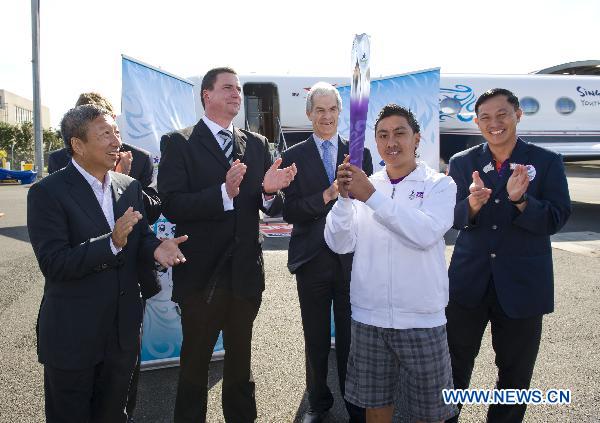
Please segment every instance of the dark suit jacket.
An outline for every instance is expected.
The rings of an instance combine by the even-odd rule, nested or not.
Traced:
[[[115,256],[110,249],[111,231],[100,206],[89,184],[73,165],[67,167],[33,185],[28,194],[28,229],[32,246],[45,279],[44,293],[38,319],[38,354],[40,362],[62,369],[81,369],[92,366],[102,360],[108,334],[118,325],[119,344],[124,349],[138,349],[142,312],[137,266],[138,260],[151,260],[154,251],[160,242],[149,229],[145,218],[133,227],[126,246]],[[128,176],[111,172],[115,220],[130,206],[139,209],[142,205],[142,191],[139,183]]]
[[[161,214],[161,204],[159,196],[155,189],[149,186],[152,182],[153,178],[153,170],[152,159],[147,151],[131,145],[123,143],[123,150],[132,152],[133,160],[129,176],[139,181],[142,185],[144,210],[149,224],[154,224]],[[153,269],[154,261],[148,263],[140,263],[139,267],[140,283],[143,298],[148,299],[160,292],[161,286],[155,271]],[[67,166],[70,162],[71,158],[68,154],[66,148],[64,148],[50,152],[48,163],[48,172],[51,174]],[[116,219],[121,216],[115,216]]]
[[[283,153],[282,168],[295,162],[299,173],[289,187],[284,190],[285,196],[283,215],[285,221],[294,224],[288,251],[288,269],[294,274],[300,267],[315,257],[322,251],[328,248],[324,239],[324,227],[327,214],[332,208],[335,201],[324,204],[322,193],[330,184],[317,146],[312,136],[306,140],[291,147]],[[340,136],[338,142],[338,151],[336,168],[344,160],[344,154],[348,154],[348,142]],[[363,159],[363,169],[367,175],[372,175],[373,167],[370,151],[365,147]],[[352,254],[340,255],[344,271],[349,281],[352,261]]]
[[[161,142],[163,149],[158,176],[158,188],[163,204],[163,214],[176,225],[176,236],[187,234],[190,239],[180,246],[188,261],[173,269],[173,301],[180,302],[190,294],[196,293],[213,284],[212,278],[221,270],[227,257],[231,258],[233,292],[243,296],[254,297],[260,295],[264,288],[264,274],[262,248],[259,239],[259,209],[263,209],[262,196],[262,184],[265,173],[272,163],[267,140],[263,136],[234,127],[234,160],[239,159],[249,167],[240,186],[240,194],[234,198],[234,210],[224,212],[221,190],[221,185],[230,166],[216,139],[201,119],[195,126],[163,136]],[[281,210],[282,200],[279,194],[267,212],[274,214]]]
[[[153,179],[153,168],[152,159],[148,151],[125,143],[123,143],[123,151],[132,151],[133,160],[129,176],[139,181],[142,185],[144,196],[144,207],[149,223],[152,224],[158,219],[161,213],[161,206],[159,197],[155,189],[150,186]],[[71,158],[68,154],[66,148],[53,151],[49,154],[48,165],[48,173],[51,174],[67,166]]]
[[[480,304],[490,283],[494,284],[498,299],[505,313],[512,318],[523,318],[553,312],[553,272],[550,236],[560,230],[570,216],[571,207],[566,177],[562,159],[559,155],[518,139],[508,163],[531,165],[535,168],[535,176],[528,186],[528,204],[522,213],[509,202],[505,185],[512,171],[507,171],[500,179],[495,169],[491,169],[492,158],[487,142],[457,154],[450,160],[449,174],[457,183],[457,199],[455,210],[454,227],[460,230],[449,268],[450,299],[468,307]],[[485,204],[471,223],[468,217],[468,203],[469,187],[472,182],[472,173],[477,169],[485,185],[493,190],[490,200]]]

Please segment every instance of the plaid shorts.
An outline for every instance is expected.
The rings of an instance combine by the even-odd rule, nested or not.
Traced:
[[[394,396],[397,389],[401,390],[401,397],[407,399],[406,410],[412,419],[426,421],[441,421],[452,417],[458,413],[457,406],[443,403],[442,389],[453,389],[451,364],[447,341],[445,325],[432,328],[401,329],[379,328],[352,320],[350,353],[345,388],[345,396],[348,401],[360,407],[373,408],[385,407],[394,404]]]

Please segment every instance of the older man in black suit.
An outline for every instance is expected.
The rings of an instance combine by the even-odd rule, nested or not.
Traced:
[[[151,155],[145,150],[122,142],[121,152],[120,150],[117,164],[113,170],[128,175],[137,180],[141,183],[143,192],[144,209],[149,223],[152,224],[158,219],[161,213],[161,202],[155,189],[151,187],[153,180],[153,168]],[[48,173],[51,174],[67,166],[71,160],[66,147],[50,152],[48,160]],[[94,104],[108,110],[115,119],[114,110],[111,103],[104,97],[98,93],[92,92],[81,93],[78,99],[75,106],[79,106],[87,104]],[[159,290],[149,289],[148,298],[156,294]],[[148,289],[143,286],[142,289]]]
[[[283,155],[283,166],[295,162],[301,174],[285,190],[284,219],[294,225],[288,253],[288,268],[296,277],[304,332],[306,356],[306,374],[309,408],[304,417],[303,423],[321,422],[333,403],[333,397],[327,384],[328,358],[330,348],[331,308],[333,303],[338,374],[342,397],[345,389],[346,370],[350,343],[350,302],[349,291],[352,254],[339,255],[332,252],[325,243],[324,236],[325,218],[338,197],[337,183],[334,179],[337,167],[348,153],[348,142],[338,135],[337,128],[339,115],[341,111],[341,98],[336,88],[329,84],[320,81],[309,90],[306,102],[306,113],[313,126],[313,136],[285,151]],[[346,407],[352,422],[365,421],[365,410],[346,402]],[[373,166],[369,150],[365,149],[363,169],[368,175],[372,174]]]
[[[271,215],[280,211],[282,200],[278,192],[292,181],[296,172],[293,164],[284,169],[278,169],[282,159],[272,162],[267,140],[262,136],[233,126],[232,121],[239,111],[241,102],[241,86],[236,74],[231,68],[217,68],[209,71],[202,80],[201,93],[205,114],[195,126],[165,135],[161,141],[163,149],[158,176],[158,188],[163,204],[163,214],[176,225],[176,234],[188,233],[191,241],[182,247],[189,261],[173,271],[173,300],[179,303],[182,313],[183,341],[180,360],[181,365],[175,410],[175,422],[198,422],[206,420],[208,367],[218,335],[222,329],[225,352],[222,399],[224,417],[229,422],[251,422],[256,418],[255,388],[250,369],[252,326],[260,306],[264,284],[263,256],[259,236],[259,208]]]
[[[153,168],[152,159],[147,151],[128,144],[123,143],[114,170],[119,173],[125,174],[139,181],[142,187],[143,202],[147,220],[150,225],[154,224],[161,214],[161,203],[157,192],[151,185],[153,181]],[[142,299],[147,300],[160,292],[161,286],[154,269],[146,263],[140,263],[138,271]],[[96,92],[86,92],[80,94],[75,107],[87,104],[93,104],[108,110],[115,119],[114,109],[108,99]],[[141,363],[139,356],[132,379],[127,405],[128,423],[134,422],[133,417],[137,399],[137,390]],[[70,161],[70,155],[65,147],[50,153],[48,163],[48,172],[51,174],[67,166]]]
[[[70,164],[31,187],[28,196],[28,229],[32,245],[45,280],[44,293],[38,319],[38,360],[44,364],[44,379],[47,422],[126,422],[125,406],[131,377],[139,348],[139,338],[142,315],[142,305],[138,283],[138,263],[156,260],[165,267],[186,261],[177,244],[187,240],[185,236],[161,242],[150,231],[145,216],[139,212],[143,207],[141,185],[130,177],[111,171],[116,164],[121,144],[118,130],[110,112],[93,105],[86,105],[70,110],[61,121],[61,130],[72,159]]]

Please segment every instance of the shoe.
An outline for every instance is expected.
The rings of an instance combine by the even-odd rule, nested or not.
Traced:
[[[324,421],[328,413],[328,411],[312,411],[310,410],[305,413],[303,418],[302,423],[320,423]]]

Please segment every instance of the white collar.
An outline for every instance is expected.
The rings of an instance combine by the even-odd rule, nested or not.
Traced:
[[[104,182],[102,183],[94,176],[92,175],[79,165],[73,157],[71,160],[76,169],[79,171],[92,188],[96,185],[100,185],[104,191],[108,187],[109,187],[111,183],[111,179],[110,172],[107,171],[104,177]]]
[[[211,120],[205,115],[201,118],[218,141],[220,139],[217,136],[218,132],[224,129],[229,131],[229,132],[233,134],[233,124],[231,121],[227,128],[223,128],[218,124]]]

